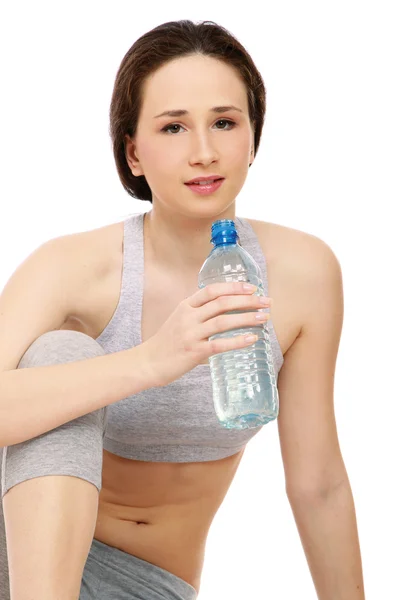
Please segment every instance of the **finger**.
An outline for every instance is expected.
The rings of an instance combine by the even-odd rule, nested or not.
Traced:
[[[270,306],[270,302],[267,304],[261,304],[259,295],[244,295],[243,293],[239,295],[219,296],[214,300],[205,304],[196,311],[196,320],[200,323],[204,323],[214,318],[225,314],[234,313],[247,313],[250,311],[261,311]]]
[[[195,292],[188,300],[189,305],[194,308],[197,308],[202,306],[222,295],[243,294],[253,294],[257,289],[257,287],[253,285],[240,282],[219,282],[217,283],[210,284]],[[244,285],[251,285],[250,289],[246,289]]]
[[[229,337],[217,338],[213,340],[206,342],[207,346],[206,352],[208,357],[221,353],[242,348],[253,345],[259,338],[259,335],[240,334],[234,334],[234,337]]]
[[[201,335],[202,339],[208,339],[214,335],[229,332],[236,329],[260,327],[270,319],[270,314],[264,313],[266,320],[258,320],[255,315],[260,316],[260,312],[255,312],[249,311],[249,312],[232,315],[220,315],[204,323],[201,330]]]

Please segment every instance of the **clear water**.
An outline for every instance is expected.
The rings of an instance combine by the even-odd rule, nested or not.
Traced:
[[[213,335],[210,339],[254,333],[260,337],[253,345],[239,349],[214,355],[209,358],[213,388],[213,396],[215,411],[220,424],[227,429],[247,429],[266,424],[278,416],[279,408],[279,401],[273,357],[267,323],[255,326],[236,329]],[[245,281],[257,286],[256,295],[264,295],[260,268],[251,255],[238,244],[228,244],[215,247],[201,268],[199,275],[199,288],[218,281]],[[232,311],[225,314],[233,314],[247,311]]]

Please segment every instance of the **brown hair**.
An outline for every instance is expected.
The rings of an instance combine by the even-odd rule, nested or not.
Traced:
[[[262,77],[249,54],[237,39],[226,29],[212,21],[204,21],[196,24],[188,19],[161,24],[138,38],[124,56],[117,73],[113,90],[110,108],[110,127],[109,131],[112,141],[114,157],[121,182],[126,191],[135,198],[152,202],[152,193],[144,175],[135,177],[132,173],[125,157],[125,135],[134,136],[136,129],[143,99],[143,85],[147,77],[168,61],[181,57],[197,54],[215,58],[235,68],[241,77],[247,89],[249,115],[254,131],[254,157],[260,142],[266,108],[266,91]]]

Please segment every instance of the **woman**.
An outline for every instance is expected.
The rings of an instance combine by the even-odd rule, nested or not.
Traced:
[[[270,334],[280,399],[279,430],[286,480],[286,489],[319,598],[345,597],[350,600],[364,599],[360,553],[352,493],[338,443],[333,406],[333,379],[343,317],[341,270],[335,255],[322,240],[302,232],[270,223],[236,217],[235,202],[259,147],[266,106],[263,80],[246,50],[228,31],[212,22],[181,21],[162,24],[139,38],[125,55],[116,77],[110,113],[114,155],[121,183],[131,196],[152,203],[151,210],[107,227],[50,240],[33,253],[9,280],[0,299],[1,336],[0,345],[0,409],[6,417],[0,425],[0,445],[3,449],[2,494],[9,564],[1,574],[9,579],[13,600],[25,598],[136,599],[195,599],[199,592],[208,529],[229,488],[249,440],[261,429],[227,430],[219,426],[214,412],[208,357],[214,354],[255,343],[240,337],[209,343],[212,334],[261,322],[254,319],[262,313]],[[273,313],[265,313],[266,305],[240,284],[216,284],[197,290],[197,274],[212,248],[210,238],[211,223],[222,218],[235,220],[240,242],[260,265],[265,293],[273,297]],[[195,178],[223,180],[215,190],[199,194],[199,184],[187,185]]]

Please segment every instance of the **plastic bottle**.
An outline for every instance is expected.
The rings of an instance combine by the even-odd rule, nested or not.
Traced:
[[[239,349],[221,353],[209,357],[213,389],[213,398],[216,415],[221,425],[228,429],[246,429],[260,426],[269,422],[278,416],[279,408],[279,398],[267,323],[230,330],[213,335],[209,339],[228,337],[250,333],[258,335],[259,339],[252,345]],[[233,219],[216,220],[211,227],[211,241],[214,247],[200,269],[198,277],[198,287],[202,288],[212,283],[237,281],[248,282],[257,286],[256,295],[264,295],[260,266],[246,250],[238,244],[238,236]],[[247,311],[230,311],[225,314],[233,314]],[[248,312],[254,312],[254,308]]]

